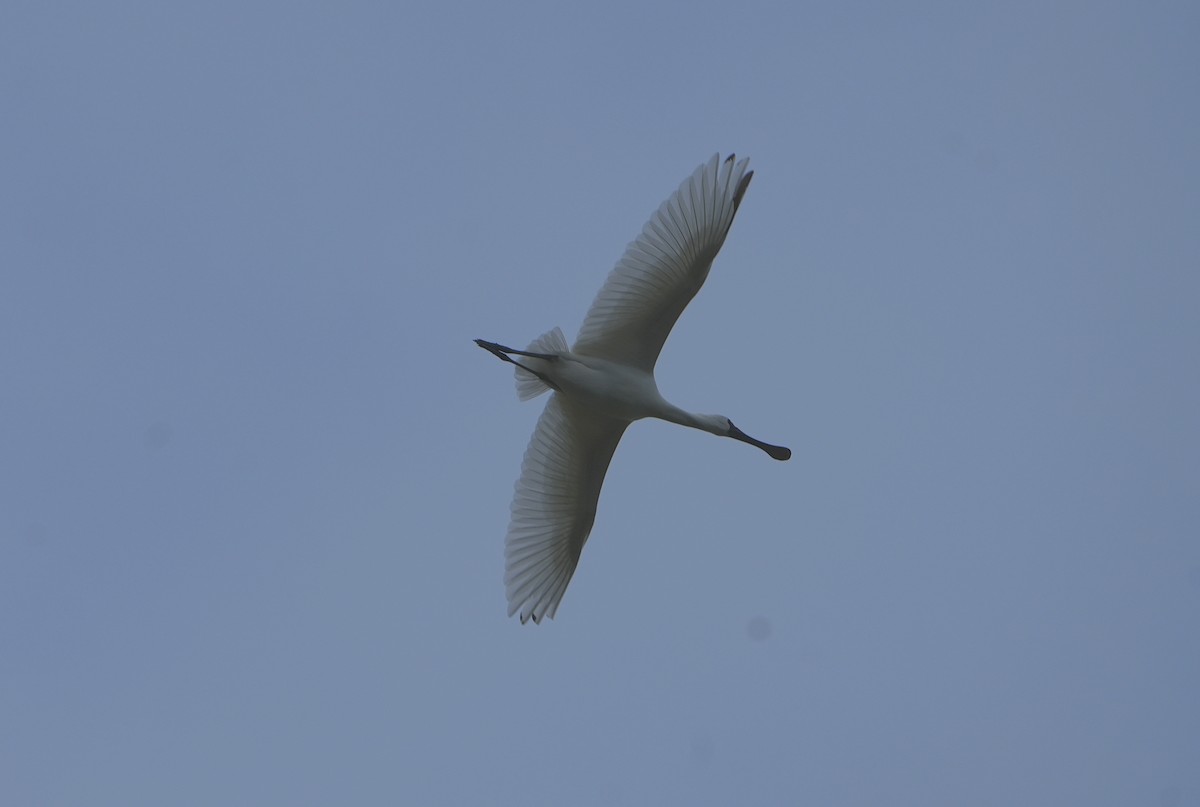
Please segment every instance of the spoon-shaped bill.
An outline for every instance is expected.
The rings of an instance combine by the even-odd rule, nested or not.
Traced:
[[[789,460],[792,453],[790,449],[786,447],[772,445],[758,440],[746,434],[734,425],[731,421],[728,436],[756,447],[762,450],[774,459],[782,461]]]

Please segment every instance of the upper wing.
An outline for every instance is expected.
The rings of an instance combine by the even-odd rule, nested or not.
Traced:
[[[505,582],[510,616],[519,610],[522,623],[532,617],[536,624],[545,616],[553,618],[593,525],[600,491],[613,454],[628,422],[595,415],[556,393],[552,396],[538,422],[526,452],[512,504],[512,514],[505,547],[506,565]]]
[[[700,167],[657,210],[611,272],[587,314],[572,352],[608,359],[652,371],[665,340],[680,314],[704,283],[712,262],[724,241],[753,173],[746,170],[748,158],[735,163],[733,154],[721,163],[719,154]]]

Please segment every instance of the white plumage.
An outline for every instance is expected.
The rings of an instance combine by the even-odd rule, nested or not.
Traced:
[[[519,611],[522,622],[554,617],[592,527],[602,484],[616,446],[629,423],[640,418],[655,417],[753,444],[778,460],[790,459],[790,450],[750,438],[722,415],[697,415],[674,407],[661,397],[652,374],[659,353],[676,320],[703,284],[754,173],[747,170],[748,161],[716,156],[697,169],[655,213],[609,275],[587,315],[572,349],[558,327],[520,351],[480,339],[475,342],[498,357],[515,365],[518,396],[524,401],[550,389],[554,391],[533,433],[516,487],[506,545],[506,589],[510,616]]]

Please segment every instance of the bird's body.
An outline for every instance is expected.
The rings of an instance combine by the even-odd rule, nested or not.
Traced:
[[[591,529],[600,492],[611,457],[628,424],[648,416],[744,441],[780,460],[790,459],[790,450],[747,437],[724,416],[694,414],[672,405],[660,395],[653,373],[657,357],[676,319],[704,282],[752,176],[745,159],[735,164],[732,155],[722,163],[717,156],[699,168],[657,211],[617,265],[591,307],[573,349],[568,347],[560,328],[552,329],[522,351],[477,339],[476,343],[516,367],[518,395],[523,400],[554,390],[527,449],[512,506],[512,517],[506,542],[506,586],[510,615],[520,611],[521,622],[554,616]]]
[[[551,388],[586,407],[609,416],[629,421],[658,416],[668,404],[660,395],[653,375],[639,368],[617,362],[567,351],[554,354],[554,360],[527,357],[520,362],[551,381]]]

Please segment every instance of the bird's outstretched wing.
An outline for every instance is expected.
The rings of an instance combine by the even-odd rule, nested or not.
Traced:
[[[680,314],[704,283],[712,263],[724,241],[753,173],[747,170],[748,158],[735,163],[732,153],[723,163],[717,155],[701,166],[657,210],[611,272],[588,312],[572,351],[577,353],[607,359],[652,371],[664,343]]]
[[[506,565],[505,581],[510,617],[519,610],[522,623],[532,618],[536,624],[545,616],[553,618],[574,571],[594,521],[601,487],[616,446],[629,423],[587,411],[555,392],[540,417],[525,454],[511,509],[512,513],[505,547]]]

